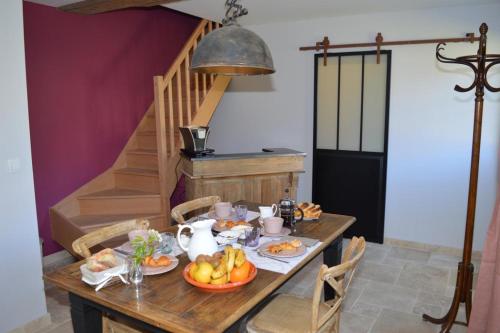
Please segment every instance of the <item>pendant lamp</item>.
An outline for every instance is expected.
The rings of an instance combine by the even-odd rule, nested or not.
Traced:
[[[275,72],[271,54],[266,44],[258,35],[251,31],[240,26],[236,21],[237,18],[247,14],[248,12],[241,4],[237,4],[237,0],[227,0],[225,5],[227,9],[225,18],[222,21],[223,27],[215,30],[206,35],[200,42],[195,50],[192,58],[191,69],[193,72],[234,76],[241,75],[248,75],[271,74]]]

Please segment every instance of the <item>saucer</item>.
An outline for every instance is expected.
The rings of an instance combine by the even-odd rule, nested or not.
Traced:
[[[262,236],[275,237],[280,237],[288,235],[291,233],[291,229],[287,228],[288,227],[283,227],[280,232],[281,233],[269,233],[265,232],[264,228],[261,228],[261,234]]]
[[[226,220],[230,220],[237,221],[239,220],[234,209],[233,208],[230,215],[226,217],[220,217],[213,211],[208,212],[208,218],[218,220],[222,220],[220,219]]]

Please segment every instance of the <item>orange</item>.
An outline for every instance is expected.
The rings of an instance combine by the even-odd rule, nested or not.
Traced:
[[[245,261],[245,262],[242,266],[238,267],[240,268],[234,267],[230,274],[230,282],[239,282],[245,280],[249,275],[251,266],[250,265],[249,261]]]

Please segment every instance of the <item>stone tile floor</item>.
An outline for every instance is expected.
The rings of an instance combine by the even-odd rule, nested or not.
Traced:
[[[341,333],[423,333],[438,332],[439,328],[435,325],[422,321],[421,316],[424,312],[438,317],[446,312],[451,302],[456,276],[456,264],[460,258],[433,252],[393,246],[368,243],[365,255],[359,266],[343,307],[341,318]],[[70,316],[68,298],[66,293],[54,287],[46,287],[47,306],[53,322],[50,326],[43,329],[38,333],[68,333],[73,332]],[[319,256],[278,290],[307,297],[312,295],[315,279],[323,257]],[[453,333],[466,333],[466,328],[456,324],[452,329]],[[464,320],[464,309],[460,308],[459,319]],[[480,264],[475,261],[476,273]]]

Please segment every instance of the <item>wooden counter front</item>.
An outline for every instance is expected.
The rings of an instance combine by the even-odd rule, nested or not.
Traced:
[[[181,170],[185,176],[186,192],[186,200],[212,195],[219,195],[223,201],[233,202],[243,200],[270,204],[279,202],[285,195],[285,189],[289,187],[291,197],[295,199],[298,182],[298,174],[304,172],[304,162],[305,154],[297,151],[286,149],[273,149],[273,152],[265,153],[216,155],[211,157],[190,159],[183,156],[181,163]]]

